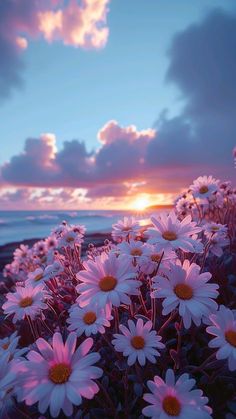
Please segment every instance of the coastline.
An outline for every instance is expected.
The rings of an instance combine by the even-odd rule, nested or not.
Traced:
[[[10,242],[0,246],[0,280],[1,278],[1,273],[5,265],[12,262],[13,257],[13,253],[16,248],[20,246],[20,244],[29,245],[29,247],[32,247],[34,243],[35,243],[40,240],[42,240],[42,238],[30,238],[32,239],[28,239],[20,241],[14,242]],[[96,246],[101,246],[104,244],[104,240],[108,239],[111,240],[111,234],[107,233],[103,232],[105,233],[87,233],[84,238],[84,241],[82,245],[82,255],[84,255],[87,249],[89,244],[92,243]]]

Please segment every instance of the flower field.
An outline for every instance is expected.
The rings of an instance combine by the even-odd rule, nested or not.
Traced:
[[[149,225],[143,226],[133,216],[127,217],[112,226],[112,241],[106,240],[102,247],[96,247],[91,243],[86,250],[86,256],[82,256],[85,227],[64,222],[55,228],[49,237],[36,243],[32,248],[22,245],[15,250],[13,262],[4,268],[4,280],[1,284],[0,367],[0,418],[81,418],[88,419],[99,418],[210,419],[236,418],[236,192],[229,182],[221,182],[212,177],[202,176],[195,180],[188,190],[176,199],[174,209],[169,213],[153,214]]]

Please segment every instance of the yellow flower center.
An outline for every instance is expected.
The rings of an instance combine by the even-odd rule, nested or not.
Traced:
[[[43,274],[39,274],[35,276],[34,280],[37,281],[41,280],[43,278]]]
[[[229,330],[225,332],[225,338],[227,342],[231,345],[236,348],[236,331],[234,330]]]
[[[178,298],[185,300],[190,300],[193,296],[193,290],[189,285],[185,284],[178,284],[174,287],[174,291]]]
[[[108,292],[112,290],[116,287],[117,281],[113,276],[108,275],[99,280],[99,285],[100,289],[105,292]]]
[[[145,341],[143,337],[141,336],[136,336],[132,337],[131,341],[131,345],[136,349],[143,349],[145,345]]]
[[[175,396],[169,395],[164,398],[162,403],[162,407],[166,414],[170,416],[179,416],[179,415],[181,411],[181,405],[179,401]]]
[[[95,313],[91,311],[90,311],[86,313],[85,314],[83,317],[83,321],[88,325],[89,325],[93,324],[96,320],[96,318],[97,318]]]
[[[67,241],[69,243],[74,241],[74,237],[70,236],[69,235],[66,239],[66,243]]]
[[[177,239],[177,236],[175,232],[167,231],[166,231],[162,234],[162,238],[163,238],[168,241],[173,241]]]
[[[215,232],[213,231],[218,231],[219,229],[219,227],[217,226],[212,226],[211,229],[211,231]]]
[[[204,194],[208,192],[209,190],[207,186],[205,185],[204,185],[200,187],[199,192],[200,194]]]
[[[11,343],[6,343],[2,345],[2,348],[5,350],[7,350],[10,344]]]
[[[128,226],[124,227],[123,226],[122,231],[126,232],[130,231],[130,227],[126,227]]]
[[[49,369],[49,377],[52,382],[56,384],[62,384],[68,381],[69,378],[71,374],[71,370],[70,366],[64,363],[60,363],[53,366]]]
[[[142,254],[142,250],[139,248],[133,248],[131,251],[131,255],[134,256],[141,256]]]
[[[154,262],[159,262],[161,258],[161,255],[159,254],[155,254],[151,255],[151,260]]]
[[[20,306],[20,307],[24,308],[32,305],[33,301],[34,300],[30,297],[26,297],[22,299],[19,304]]]

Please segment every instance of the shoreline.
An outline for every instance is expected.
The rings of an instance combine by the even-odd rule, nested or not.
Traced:
[[[42,238],[30,238],[32,239],[27,239],[19,241],[14,242],[10,242],[3,245],[0,245],[0,275],[5,265],[9,263],[13,260],[13,254],[14,250],[22,244],[27,245],[31,247],[38,241],[44,239]],[[86,251],[89,244],[92,243],[96,246],[101,246],[104,244],[104,240],[108,239],[111,240],[111,234],[105,232],[103,233],[87,233],[84,238],[84,241],[82,245],[82,254],[85,254],[85,250]]]

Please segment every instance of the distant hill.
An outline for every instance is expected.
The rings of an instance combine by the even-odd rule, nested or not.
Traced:
[[[156,205],[148,206],[146,209],[146,211],[152,211],[164,209],[173,209],[174,205],[173,207],[173,204],[167,204],[165,205]]]

